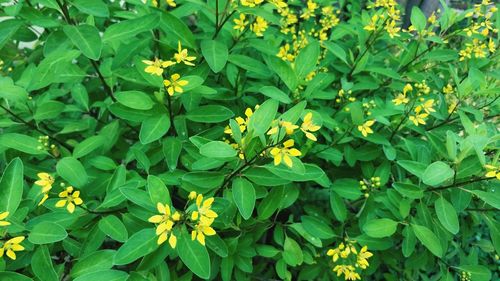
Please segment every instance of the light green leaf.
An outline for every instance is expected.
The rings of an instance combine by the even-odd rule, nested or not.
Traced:
[[[253,212],[255,206],[256,198],[255,188],[254,188],[252,183],[244,178],[240,177],[234,179],[232,185],[233,199],[240,213],[245,220],[248,220],[251,216]]]
[[[190,120],[195,122],[206,123],[218,123],[229,119],[234,116],[234,113],[229,109],[223,106],[217,105],[207,105],[205,106],[201,106],[190,111],[186,114],[186,118]]]
[[[171,205],[171,200],[168,188],[167,187],[162,180],[158,177],[153,175],[149,175],[147,179],[147,187],[148,191],[151,201],[155,204],[160,203],[164,204]]]
[[[28,238],[29,241],[34,244],[49,244],[60,241],[66,238],[68,234],[64,228],[60,225],[56,223],[48,221],[43,221],[34,226],[29,235]]]
[[[428,166],[422,175],[422,179],[425,184],[433,186],[438,186],[447,181],[453,178],[454,172],[445,162],[437,161]]]
[[[93,60],[97,60],[101,57],[102,43],[101,38],[99,34],[99,30],[94,26],[85,24],[80,26],[67,25],[62,28],[64,32],[75,46],[88,58]]]
[[[140,131],[139,138],[142,144],[147,144],[155,141],[159,139],[168,132],[171,124],[168,114],[164,113],[147,118],[142,123]]]
[[[216,73],[220,72],[225,66],[228,59],[228,50],[227,46],[223,43],[219,41],[215,40],[203,40],[200,45],[202,53],[212,71]]]
[[[453,208],[452,204],[447,201],[444,197],[439,197],[435,202],[435,210],[438,218],[442,225],[449,231],[453,234],[457,234],[459,230],[459,222],[456,210]]]
[[[213,141],[205,144],[201,146],[199,150],[201,155],[211,158],[229,158],[234,157],[237,155],[237,151],[230,145],[227,143],[220,141]]]
[[[259,89],[259,91],[264,95],[278,101],[286,104],[290,104],[292,102],[289,96],[279,89],[273,86],[265,86]]]
[[[306,232],[307,232],[313,236],[322,239],[328,239],[332,238],[336,235],[335,234],[333,230],[329,225],[317,218],[310,216],[302,216],[301,218],[302,224]]]
[[[130,237],[118,250],[114,258],[114,265],[123,265],[131,263],[136,260],[152,252],[158,248],[157,241],[157,237],[153,228],[149,228],[147,229],[143,229],[137,232]]]
[[[88,176],[85,169],[81,163],[76,158],[70,157],[65,157],[58,162],[56,166],[56,170],[59,176],[60,176],[65,180],[71,185],[75,187],[80,188],[86,184],[88,180]]]
[[[94,151],[103,145],[105,141],[106,141],[104,137],[100,136],[93,136],[86,139],[74,147],[73,156],[75,158],[80,158]]]
[[[287,236],[286,238],[285,236],[284,247],[284,251],[282,254],[285,261],[288,265],[292,266],[296,266],[302,264],[303,260],[304,259],[302,250],[299,244],[293,239]]]
[[[209,255],[205,247],[196,240],[193,241],[189,235],[184,232],[179,236],[176,248],[179,256],[183,263],[195,274],[199,277],[203,279],[208,279],[210,276],[211,268]]]
[[[46,245],[43,245],[38,246],[31,259],[31,267],[36,277],[41,280],[48,281],[56,281],[60,280],[59,277],[55,271],[50,254],[50,253]]]
[[[23,163],[20,158],[15,158],[9,163],[3,172],[0,182],[0,212],[4,212],[6,211],[10,213],[9,216],[12,216],[17,209],[21,201],[23,193],[23,169],[24,171]]]
[[[381,218],[383,219],[369,219],[363,226],[363,230],[367,235],[371,237],[378,238],[388,237],[392,235],[396,232],[397,228],[397,222],[396,222],[391,219],[385,218]]]
[[[128,239],[128,235],[127,230],[125,226],[119,218],[113,215],[109,215],[107,216],[102,218],[99,222],[98,226],[100,230],[111,238],[119,242],[124,242]]]
[[[428,228],[427,227],[414,224],[410,224],[416,236],[421,243],[432,253],[436,256],[441,258],[443,254],[443,250],[438,237]]]
[[[130,108],[140,110],[148,110],[152,108],[154,104],[154,103],[148,95],[142,92],[133,90],[135,91],[127,91],[117,92],[116,91],[115,96],[118,102],[123,105]]]

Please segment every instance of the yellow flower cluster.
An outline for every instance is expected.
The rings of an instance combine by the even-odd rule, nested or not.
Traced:
[[[202,194],[196,194],[196,192],[191,192],[188,199],[193,200],[196,198],[195,202],[196,206],[196,210],[192,212],[190,218],[192,222],[196,222],[196,225],[194,225],[192,230],[191,235],[192,240],[197,240],[200,244],[205,245],[205,236],[211,236],[216,234],[216,232],[211,226],[214,221],[218,216],[216,212],[211,209],[214,199],[213,197],[208,198],[204,199]]]
[[[257,16],[254,22],[250,27],[250,28],[258,38],[263,36],[263,32],[265,32],[268,27],[268,23],[263,17]]]
[[[185,65],[192,66],[196,65],[192,62],[197,58],[193,56],[189,56],[187,49],[183,48],[180,41],[178,43],[178,49],[171,60],[164,61],[155,57],[154,61],[145,60],[141,61],[148,66],[144,70],[145,72],[150,74],[159,76],[163,76],[164,70],[174,65],[183,63]],[[164,79],[164,86],[166,87],[168,95],[172,96],[176,93],[183,93],[183,87],[188,85],[189,81],[180,79],[182,77],[177,73],[175,73],[170,76],[170,79]]]
[[[398,27],[398,23],[401,19],[400,12],[397,2],[394,0],[376,0],[374,3],[368,6],[369,9],[377,9],[376,14],[371,17],[370,21],[364,28],[365,30],[370,31],[375,31],[379,29],[379,27],[383,25],[383,28],[391,38],[398,37],[401,35],[399,33],[402,29]]]
[[[158,237],[157,244],[160,245],[164,243],[168,238],[168,242],[171,247],[174,248],[176,247],[177,239],[172,230],[175,222],[179,221],[181,217],[180,213],[176,211],[172,214],[171,210],[169,205],[158,202],[157,205],[158,215],[151,216],[148,220],[150,222],[156,224],[156,234]]]
[[[239,127],[240,133],[244,133],[246,131],[247,127],[249,121],[251,116],[253,115],[253,111],[251,108],[247,108],[244,113],[246,118],[239,116],[234,119],[237,123]],[[224,139],[224,141],[229,144],[235,149],[239,151],[239,155],[240,159],[245,159],[244,150],[244,139],[241,139],[241,144],[235,143],[237,142],[232,143],[229,139]],[[233,133],[231,128],[229,125],[225,127],[224,132],[226,134],[233,136]],[[255,105],[255,110],[259,109],[259,105]]]
[[[242,6],[249,7],[255,7],[259,5],[265,1],[263,0],[241,0],[240,2]]]
[[[451,84],[447,84],[447,85],[443,87],[442,91],[445,95],[445,98],[448,105],[448,113],[450,114],[456,111],[458,107],[459,104],[458,99],[454,93],[455,93],[455,89],[454,88]]]
[[[471,24],[463,30],[466,34],[468,38],[472,39],[465,43],[465,48],[459,51],[460,58],[458,60],[463,61],[467,59],[476,58],[484,58],[496,52],[496,45],[493,39],[493,34],[498,33],[498,29],[494,27],[491,21],[494,15],[498,10],[496,6],[494,6],[492,2],[487,0],[483,0],[481,4],[475,4],[473,10],[465,15],[471,18]]]
[[[39,179],[34,183],[42,188],[41,193],[42,191],[43,197],[39,203],[38,206],[42,205],[48,198],[48,194],[51,189],[53,184],[55,180],[54,179],[50,174],[43,172],[37,174],[37,175]]]
[[[485,175],[485,177],[491,178],[495,178],[496,177],[499,181],[500,179],[500,167],[495,166],[491,165],[485,165],[485,167],[488,171]]]
[[[407,93],[412,91],[413,89],[414,88],[410,85],[412,84],[406,84],[403,89],[403,92],[398,94],[395,99],[392,100],[393,103],[397,106],[397,105],[406,104],[409,102],[409,98],[407,97]]]
[[[327,255],[332,257],[332,260],[335,265],[332,270],[339,276],[344,275],[345,280],[361,280],[360,271],[357,269],[365,270],[369,266],[368,259],[374,255],[368,251],[367,246],[363,246],[359,251],[357,249],[352,242],[348,241],[345,245],[344,243],[340,243],[338,247],[328,250]],[[337,264],[340,259],[341,263]]]
[[[13,260],[16,260],[16,253],[14,252],[22,251],[25,249],[20,243],[26,238],[23,236],[18,236],[13,238],[12,238],[3,243],[3,244],[0,248],[0,258],[3,257],[3,256],[5,252],[6,256]]]
[[[80,191],[76,190],[76,192],[72,186],[68,186],[64,191],[60,192],[58,196],[62,199],[57,202],[55,206],[55,207],[62,208],[66,206],[67,209],[69,213],[73,213],[76,207],[77,206],[83,204],[83,200],[80,197]]]
[[[377,121],[373,120],[369,120],[367,121],[366,121],[361,125],[358,126],[358,131],[360,131],[363,136],[366,137],[369,135],[367,134],[372,134],[373,132],[373,130],[371,128],[375,123]]]
[[[175,7],[177,6],[175,1],[173,0],[166,0],[166,4],[171,7]],[[151,4],[155,7],[159,7],[159,3],[158,0],[151,0]],[[149,1],[147,0],[143,0],[141,1],[145,4]]]
[[[364,193],[364,197],[369,197],[369,193],[376,188],[379,188],[380,186],[380,177],[371,177],[369,180],[365,179],[359,181],[361,191]]]
[[[426,101],[415,107],[414,111],[414,115],[409,115],[409,120],[412,121],[415,126],[417,126],[420,124],[424,125],[426,124],[425,119],[429,116],[430,112],[435,112],[434,107],[433,109],[434,103],[434,99],[430,99]]]

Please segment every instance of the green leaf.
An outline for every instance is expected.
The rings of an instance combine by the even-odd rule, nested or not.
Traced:
[[[23,193],[23,172],[24,168],[23,163],[20,158],[15,158],[8,164],[4,171],[0,180],[0,212],[9,212],[11,217],[17,209],[21,201]]]
[[[240,177],[234,179],[232,185],[232,191],[233,199],[242,217],[246,220],[250,218],[253,212],[255,206],[256,198],[255,188],[254,188],[252,183],[244,178]]]
[[[148,118],[143,121],[141,127],[140,131],[139,138],[142,144],[147,144],[155,141],[159,139],[168,132],[171,124],[168,114],[164,113],[165,114],[156,115]]]
[[[152,108],[153,108],[154,103],[148,95],[142,92],[133,90],[135,91],[125,91],[117,92],[116,91],[115,96],[118,102],[123,105],[130,108],[140,110],[148,110]]]
[[[79,10],[84,13],[98,17],[109,17],[109,14],[108,5],[106,4],[101,0],[72,0],[71,3]]]
[[[16,102],[24,102],[28,100],[28,94],[25,88],[15,85],[13,81],[10,77],[0,77],[0,87],[3,91],[0,91],[0,98],[3,98],[9,101]]]
[[[397,222],[396,222],[391,219],[385,218],[381,218],[383,219],[369,219],[363,226],[363,230],[367,235],[371,237],[378,238],[388,237],[392,235],[396,232],[397,228]]]
[[[496,208],[496,209],[500,209],[500,192],[487,192],[479,190],[471,190],[472,193],[488,204]]]
[[[47,154],[46,150],[41,149],[37,149],[42,145],[34,138],[26,135],[15,133],[5,133],[0,136],[0,146],[2,146],[20,151],[29,154],[36,155],[43,154]]]
[[[438,237],[428,228],[427,227],[414,224],[411,224],[413,230],[416,236],[421,243],[433,254],[438,257],[442,257],[443,253],[443,250]]]
[[[58,162],[56,166],[56,170],[59,176],[60,176],[70,184],[78,188],[80,188],[85,185],[88,181],[88,176],[85,169],[81,163],[76,158],[70,157],[65,157]]]
[[[67,25],[62,28],[64,32],[75,46],[88,58],[93,60],[97,60],[101,57],[102,43],[101,38],[99,34],[99,30],[94,26],[85,24],[80,26]]]
[[[394,189],[404,196],[409,198],[412,199],[419,199],[423,197],[424,195],[424,190],[413,184],[403,183],[393,183],[393,185]]]
[[[203,188],[209,189],[213,189],[218,187],[223,183],[224,179],[224,175],[220,173],[216,172],[207,172],[201,171],[199,172],[190,172],[185,174],[182,178],[182,180],[190,183],[196,186]]]
[[[12,19],[8,19],[1,22],[0,23],[0,49],[2,49],[11,38],[18,30],[23,24],[23,20]]]
[[[422,175],[422,179],[425,184],[432,186],[438,186],[447,181],[453,178],[454,174],[454,170],[449,167],[445,162],[437,161],[428,166]]]
[[[326,49],[332,53],[334,55],[341,60],[347,65],[349,64],[347,61],[347,57],[345,52],[343,48],[337,44],[334,43],[330,41],[323,42],[323,44],[325,44]]]
[[[0,280],[11,281],[32,281],[34,280],[24,275],[14,272],[10,272],[0,271]]]
[[[411,17],[410,19],[412,24],[416,29],[416,30],[420,32],[424,30],[426,26],[427,22],[427,20],[425,14],[422,12],[418,6],[413,6],[412,9],[411,13]]]
[[[166,186],[162,180],[160,178],[153,175],[149,175],[147,179],[147,187],[148,191],[151,201],[155,204],[160,203],[164,204],[171,205],[171,200],[168,188]]]
[[[128,279],[129,275],[126,272],[117,270],[101,270],[103,271],[98,271],[79,276],[79,277],[74,279],[74,281],[121,281],[130,280]]]
[[[428,166],[424,164],[419,162],[408,160],[400,160],[396,163],[412,174],[416,176],[421,179],[422,179],[424,171],[425,171],[427,167]]]
[[[174,137],[167,137],[164,141],[162,145],[162,150],[165,157],[165,159],[170,170],[172,171],[176,169],[179,157],[182,150],[182,143],[178,138]]]
[[[217,73],[221,71],[225,66],[228,59],[228,50],[227,46],[223,43],[219,41],[215,40],[203,40],[200,45],[202,53],[209,66],[213,72]]]
[[[179,256],[183,263],[195,274],[199,277],[203,279],[209,279],[211,270],[210,258],[206,248],[202,245],[196,240],[193,241],[189,235],[184,231],[180,236],[178,240],[176,248]]]
[[[158,14],[154,13],[147,14],[148,15],[134,19],[126,20],[119,22],[108,27],[105,31],[102,37],[103,43],[114,42],[118,41],[129,40],[139,33],[146,32],[152,30],[159,25],[159,19]]]
[[[306,232],[307,232],[313,236],[322,239],[328,239],[332,238],[336,235],[335,234],[333,230],[329,225],[322,221],[317,218],[310,216],[302,216],[301,218],[302,224]]]
[[[482,265],[463,265],[458,267],[457,268],[457,269],[471,274],[471,281],[490,281],[492,276],[492,274],[490,270],[486,266]]]
[[[36,277],[41,280],[48,281],[56,281],[60,280],[59,277],[55,271],[50,254],[50,253],[46,245],[40,245],[36,250],[33,255],[31,259],[31,267]]]
[[[106,141],[104,137],[100,136],[93,136],[86,139],[77,145],[75,147],[73,151],[73,157],[76,158],[80,158],[94,151],[103,145],[105,141]]]
[[[287,236],[285,237],[284,246],[284,251],[282,254],[285,261],[288,265],[292,266],[296,266],[302,264],[303,260],[304,259],[302,250],[299,244],[293,239]]]
[[[442,225],[449,231],[453,234],[457,234],[459,230],[459,222],[456,210],[453,208],[452,204],[447,201],[444,197],[439,197],[435,202],[435,210],[438,218]]]
[[[213,141],[205,144],[201,146],[199,150],[201,155],[212,158],[229,158],[234,157],[237,155],[237,151],[230,145],[227,143],[220,141]]]
[[[186,24],[181,20],[172,14],[173,13],[163,12],[161,15],[159,26],[167,35],[167,39],[173,45],[177,47],[177,44],[179,41],[184,45],[191,48],[196,48],[195,39],[192,32]]]
[[[109,215],[107,216],[102,218],[99,222],[98,226],[100,230],[111,238],[119,242],[124,242],[128,239],[128,235],[127,230],[125,226],[119,218],[113,215]]]
[[[55,101],[48,101],[43,103],[38,106],[35,113],[33,117],[36,121],[39,121],[49,119],[53,119],[60,115],[63,111],[65,107],[63,103]]]
[[[347,209],[345,204],[341,197],[332,189],[330,189],[330,206],[334,215],[339,221],[343,222],[346,220],[347,216]]]
[[[262,104],[254,113],[251,117],[248,123],[248,131],[253,132],[253,136],[257,136],[266,133],[270,126],[276,115],[279,104],[279,102],[273,99],[269,99]]]
[[[362,194],[360,190],[359,183],[359,182],[354,179],[350,179],[346,178],[345,179],[341,179],[335,180],[332,186],[332,190],[334,191],[342,197],[347,199],[354,200],[359,198]]]
[[[190,120],[195,122],[206,123],[218,123],[229,119],[234,116],[234,113],[229,109],[223,106],[217,105],[205,105],[207,106],[202,106],[193,109],[186,114],[186,118]]]
[[[36,244],[48,244],[56,242],[65,239],[68,235],[65,229],[60,225],[56,223],[48,221],[43,221],[34,226],[29,235],[28,239],[31,243]]]
[[[71,277],[75,278],[84,275],[91,273],[105,270],[113,268],[113,258],[117,252],[114,250],[99,250],[94,252],[93,252],[88,255],[78,259],[78,260],[73,266],[71,270]]]
[[[295,66],[294,70],[298,77],[302,79],[306,77],[309,73],[315,69],[320,53],[320,47],[318,41],[311,41],[305,48],[301,49],[295,61]]]
[[[260,88],[259,92],[266,96],[278,101],[286,104],[290,104],[292,101],[289,96],[279,89],[273,86],[265,86],[261,88]]]
[[[146,229],[143,229],[137,232],[130,237],[118,250],[114,258],[114,265],[123,265],[131,263],[136,260],[152,252],[158,248],[157,241],[157,237],[154,229],[150,228]]]

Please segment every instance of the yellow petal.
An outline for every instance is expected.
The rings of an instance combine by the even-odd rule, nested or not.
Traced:
[[[26,239],[25,238],[24,236],[19,236],[12,238],[5,243],[12,244],[19,244]]]
[[[280,164],[282,160],[282,155],[280,152],[278,155],[277,153],[274,157],[274,165],[276,165],[276,166]]]
[[[289,154],[292,156],[296,156],[294,157],[300,156],[302,155],[300,151],[297,149],[293,148],[289,150]]]
[[[191,220],[195,221],[196,220],[198,219],[198,215],[199,213],[197,211],[193,211],[191,215]]]
[[[197,238],[197,239],[201,245],[202,244],[204,247],[205,245],[205,235],[200,231],[199,233],[198,231]]]
[[[75,205],[74,204],[70,202],[69,204],[68,202],[67,209],[69,212],[69,213],[73,213],[75,209]]]
[[[290,139],[286,141],[283,143],[283,146],[287,148],[295,146],[294,145],[294,140],[292,139]]]
[[[205,227],[203,230],[204,234],[208,236],[211,236],[216,234],[215,230],[211,227]]]
[[[206,199],[203,203],[203,207],[210,207],[214,201],[214,198],[213,197]]]
[[[6,255],[13,260],[16,260],[16,256],[15,252],[9,249],[6,251]]]
[[[148,220],[149,222],[154,223],[160,223],[162,221],[163,217],[162,215],[153,215],[155,216],[151,216]]]
[[[0,221],[0,226],[7,226],[11,225],[11,223],[6,221]]]
[[[65,206],[67,201],[68,200],[60,200],[54,205],[59,208],[60,208]]]
[[[7,210],[6,212],[0,213],[0,220],[2,220],[8,217],[9,213]]]
[[[157,243],[159,245],[163,244],[167,239],[167,234],[168,233],[164,232],[160,234],[158,238]]]
[[[193,241],[196,239],[196,230],[193,230],[191,233],[191,237]]]
[[[43,196],[41,200],[38,205],[39,206],[40,206],[50,197],[46,194],[43,194]]]
[[[177,240],[176,236],[172,233],[171,232],[169,239],[169,241],[168,241],[171,247],[174,248],[176,247]]]
[[[83,204],[83,200],[80,198],[75,198],[74,200],[74,204],[79,205]]]
[[[291,168],[293,164],[292,160],[289,156],[285,154],[283,157],[283,159],[286,165]]]

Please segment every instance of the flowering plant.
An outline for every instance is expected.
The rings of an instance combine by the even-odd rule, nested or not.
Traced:
[[[498,33],[500,22],[497,4],[487,0],[478,1],[462,12],[443,5],[427,17],[417,6],[406,10],[394,0],[285,1],[279,0],[157,0],[21,0],[0,2],[0,229],[0,280],[73,280],[77,281],[134,280],[498,280],[500,244],[500,177],[498,119],[500,108]]]

